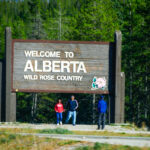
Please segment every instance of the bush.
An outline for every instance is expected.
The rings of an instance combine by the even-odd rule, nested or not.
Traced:
[[[10,134],[8,137],[9,140],[13,140],[16,139],[16,135],[14,134]]]
[[[94,150],[101,150],[102,148],[102,144],[96,142],[94,146]]]
[[[0,144],[3,144],[8,142],[8,139],[4,138],[0,138]]]
[[[91,147],[87,146],[83,146],[85,147],[80,147],[75,150],[91,150]]]
[[[55,129],[44,129],[40,131],[40,133],[53,134],[72,134],[72,131],[66,130],[68,129],[57,128]]]

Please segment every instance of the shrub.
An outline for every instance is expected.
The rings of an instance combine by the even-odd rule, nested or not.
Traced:
[[[72,134],[72,131],[66,130],[68,129],[57,128],[55,129],[44,129],[40,131],[40,133],[53,134]]]

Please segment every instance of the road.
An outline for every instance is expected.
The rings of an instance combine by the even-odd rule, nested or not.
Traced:
[[[20,133],[18,134],[25,135],[32,135],[40,137],[44,137],[60,139],[73,140],[81,141],[94,142],[104,143],[120,145],[136,146],[141,147],[150,147],[150,138],[148,137],[127,137],[111,136],[100,136],[84,135],[72,135],[56,134],[48,134],[32,133]]]

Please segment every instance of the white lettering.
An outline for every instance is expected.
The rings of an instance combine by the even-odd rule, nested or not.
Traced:
[[[84,71],[82,72],[87,73],[85,66],[83,62],[80,62],[78,67],[77,72],[78,74],[80,71]]]
[[[34,50],[28,51],[30,50],[26,51],[26,49],[24,52],[26,57],[45,57],[49,58],[54,57],[59,58],[60,56],[60,51],[32,51]]]
[[[40,80],[55,80],[54,77],[54,75],[39,75]]]
[[[62,81],[82,81],[83,76],[62,76],[58,75],[56,78],[57,80]]]
[[[53,71],[51,72],[60,72],[60,61],[53,61],[52,64],[52,69]]]
[[[67,57],[72,58],[74,57],[74,53],[72,52],[65,52],[66,58],[69,58]]]
[[[34,71],[33,66],[31,60],[27,60],[24,70],[25,73],[28,69],[29,70],[32,72]]]
[[[61,61],[61,72],[64,72],[66,68],[67,73],[68,72],[70,72],[70,63],[67,61]]]
[[[38,79],[38,75],[24,75],[24,79],[27,80],[37,80]]]
[[[35,60],[35,72],[42,72],[42,70],[40,69],[38,69],[38,62],[39,61]]]
[[[43,72],[51,72],[51,61],[43,61]]]
[[[60,72],[64,73],[62,72],[73,73],[81,73],[79,72],[87,73],[84,63],[85,62],[75,61],[52,61],[46,60],[42,61],[32,60],[27,60],[26,64],[25,65],[24,72],[30,71],[33,72]]]

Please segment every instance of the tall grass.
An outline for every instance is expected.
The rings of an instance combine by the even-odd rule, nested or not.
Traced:
[[[0,137],[0,144],[8,143],[11,142],[11,141],[16,139],[17,135],[13,134],[7,134],[3,133],[3,135],[1,132]],[[18,136],[19,136],[19,135],[18,134]]]
[[[72,145],[77,143],[81,143],[79,141],[67,140],[62,140],[47,138],[43,137],[39,137],[31,135],[24,136],[16,134],[0,133],[0,150],[54,150],[59,148],[60,147]]]

